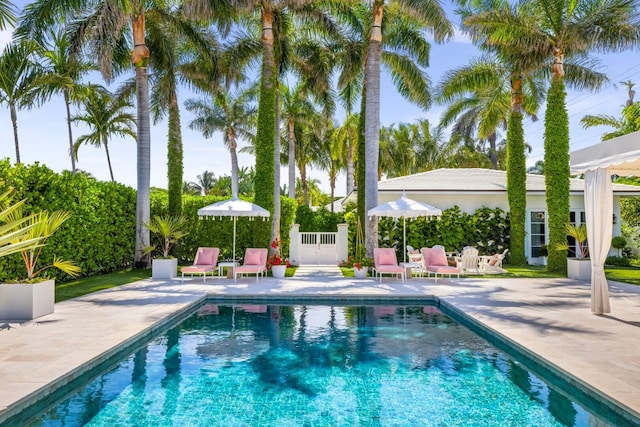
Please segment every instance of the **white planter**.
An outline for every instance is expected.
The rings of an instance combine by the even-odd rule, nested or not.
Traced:
[[[286,265],[273,265],[272,267],[271,265],[272,276],[276,278],[283,278],[285,277],[286,269]]]
[[[43,282],[35,283],[0,284],[0,320],[14,321],[23,320],[31,320],[54,312],[55,292],[55,280],[48,280]]]
[[[169,259],[152,259],[152,279],[173,279],[177,277],[177,258],[173,258]]]
[[[573,279],[590,282],[591,280],[591,264],[590,259],[583,259],[567,258],[567,272],[568,278]]]
[[[367,276],[368,271],[368,267],[363,267],[359,269],[354,267],[354,277],[359,278],[366,278]]]

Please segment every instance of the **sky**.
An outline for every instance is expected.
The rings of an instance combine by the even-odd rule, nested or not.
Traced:
[[[608,114],[618,118],[627,97],[627,88],[619,82],[631,80],[640,88],[640,54],[637,50],[601,56],[602,66],[599,70],[609,76],[610,82],[598,93],[568,91],[567,104],[570,121],[570,151],[598,143],[602,134],[609,130],[606,126],[583,130],[579,120],[586,115]],[[41,107],[18,111],[18,129],[21,159],[24,164],[42,163],[57,172],[71,168],[64,102],[61,96],[56,96]],[[184,181],[194,181],[206,170],[212,171],[216,177],[231,175],[230,156],[219,132],[209,139],[187,127],[194,117],[182,107],[181,117],[184,152]],[[403,99],[397,92],[389,76],[383,72],[381,82],[380,118],[382,127],[400,123],[411,123],[426,117],[433,126],[438,123],[443,107],[436,105],[425,111]],[[468,64],[471,58],[478,56],[478,51],[465,36],[457,33],[453,40],[442,45],[432,44],[429,67],[425,70],[434,85],[438,83],[442,75],[449,70]],[[136,188],[136,144],[132,138],[110,140],[109,147],[115,181]],[[167,125],[165,120],[151,126],[151,186],[167,188],[167,151],[166,147]],[[110,180],[105,150],[88,145],[80,148],[76,167],[101,180]],[[533,148],[527,156],[527,165],[531,166],[543,158],[544,111],[547,105],[542,105],[537,123],[525,118],[524,129],[526,142]],[[4,104],[0,109],[0,158],[9,158],[15,163],[15,150],[9,108]],[[320,180],[320,189],[329,193],[329,182],[326,172],[311,170],[310,177]],[[254,166],[254,156],[239,153],[239,166]],[[346,180],[343,173],[337,182],[336,195],[345,195]],[[0,31],[0,49],[11,40],[11,31]],[[73,125],[74,139],[87,132],[87,128]],[[181,104],[194,95],[182,89],[178,96]],[[287,184],[287,169],[282,168],[281,185]],[[90,78],[93,83],[104,84],[99,75]],[[19,0],[13,2],[20,7],[28,2]],[[248,144],[241,140],[240,147]],[[116,90],[115,84],[108,89]],[[338,121],[342,118],[338,112]]]

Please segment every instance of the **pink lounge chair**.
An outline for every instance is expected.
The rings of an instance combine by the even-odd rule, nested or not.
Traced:
[[[422,248],[421,250],[425,264],[425,268],[428,278],[431,272],[435,277],[435,282],[437,285],[438,273],[443,277],[446,273],[450,279],[452,274],[456,274],[458,279],[461,272],[460,268],[449,266],[448,263],[445,251],[443,248]]]
[[[406,269],[398,264],[395,251],[393,248],[373,248],[374,262],[374,270],[380,277],[380,283],[382,280],[382,275],[385,274],[400,276],[404,283]]]
[[[268,251],[266,248],[246,248],[243,264],[235,269],[234,280],[235,281],[238,274],[256,274],[256,284],[260,275],[265,275],[267,271],[267,267],[266,267]]]
[[[192,276],[195,274],[203,274],[203,282],[206,281],[207,272],[211,272],[211,277],[213,277],[213,273],[217,266],[217,261],[220,249],[219,248],[199,247],[197,251],[193,265],[191,266],[182,267],[181,271],[182,275],[182,280],[183,282],[185,273]]]

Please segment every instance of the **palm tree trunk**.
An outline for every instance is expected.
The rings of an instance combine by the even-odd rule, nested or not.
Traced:
[[[493,169],[496,170],[498,169],[498,161],[496,153],[496,141],[497,137],[495,132],[493,132],[487,139],[489,143],[489,154],[490,160],[492,164]]]
[[[15,104],[11,103],[10,106],[10,113],[14,136],[15,149],[16,153],[16,164],[21,163],[20,157],[19,144],[17,124],[17,115],[16,111]]]
[[[232,176],[232,197],[236,199],[239,195],[239,174],[238,169],[237,146],[237,142],[235,137],[235,133],[233,127],[229,127],[227,131],[229,142],[229,147],[231,158],[231,164],[232,168],[231,172]]]
[[[349,146],[347,150],[346,169],[346,195],[350,194],[354,189],[355,185],[355,180],[354,157],[354,152],[357,147],[357,143],[356,143]]]
[[[69,153],[71,160],[72,169],[72,173],[75,174],[76,168],[75,162],[75,158],[73,144],[73,139],[71,123],[70,103],[70,99],[68,90],[64,90],[64,100],[66,109],[67,117],[67,123],[69,139]]]
[[[366,183],[365,194],[365,212],[378,205],[378,165],[380,126],[380,60],[382,36],[381,28],[384,9],[383,3],[376,1],[374,5],[374,18],[369,41],[365,74],[366,86],[366,97],[367,103],[365,115],[365,179]],[[377,230],[378,222],[375,217],[370,219],[365,214],[366,228],[366,242],[367,256],[372,256],[373,248],[377,246]]]
[[[174,87],[169,106],[168,117],[168,128],[167,149],[168,163],[167,161],[168,191],[168,214],[174,216],[180,216],[182,212],[182,192],[183,170],[183,147],[181,133],[180,115],[176,91]]]
[[[289,185],[288,194],[290,198],[295,199],[295,142],[294,123],[293,119],[288,119],[288,145],[289,149],[288,156],[289,154],[288,165],[288,179]]]
[[[299,164],[300,180],[303,193],[303,201],[304,205],[309,206],[309,196],[307,180],[306,171],[306,164],[302,162]]]
[[[113,183],[114,181],[114,177],[112,169],[112,165],[110,160],[110,156],[108,146],[108,140],[106,136],[103,136],[103,143],[106,153],[111,180]]]
[[[281,161],[280,157],[281,153],[280,134],[280,109],[279,98],[278,81],[276,81],[275,96],[275,119],[274,142],[274,210],[272,220],[271,241],[280,238],[280,222],[281,212],[280,187]]]
[[[524,143],[523,120],[523,106],[522,79],[519,74],[514,74],[511,79],[511,112],[508,119],[507,138],[507,192],[510,214],[511,237],[510,242],[510,259],[513,264],[526,264],[525,244],[526,204],[526,160]]]
[[[135,46],[131,56],[132,62],[135,67],[136,83],[137,115],[137,189],[136,212],[136,238],[134,260],[134,268],[149,268],[150,264],[149,256],[144,254],[144,249],[150,245],[150,234],[146,225],[150,218],[150,131],[149,108],[149,93],[147,67],[147,60],[149,56],[149,51],[145,43],[145,34],[144,12],[132,19],[132,26]]]
[[[255,196],[254,200],[256,204],[274,213],[274,163],[275,99],[275,69],[273,23],[274,19],[273,12],[268,3],[264,1],[261,9],[262,19],[262,40],[263,52],[261,82],[257,129],[255,141],[256,148],[255,153],[256,157],[254,186]],[[270,234],[268,229],[260,224],[255,226],[253,235],[255,247],[263,247],[268,244]]]

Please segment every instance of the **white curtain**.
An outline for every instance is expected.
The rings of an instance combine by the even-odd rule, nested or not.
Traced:
[[[584,193],[588,242],[592,269],[591,278],[591,311],[596,314],[610,313],[608,283],[605,276],[604,267],[605,261],[608,254],[612,237],[613,196],[611,174],[607,168],[600,168],[593,170],[588,170],[585,174],[585,189]]]

